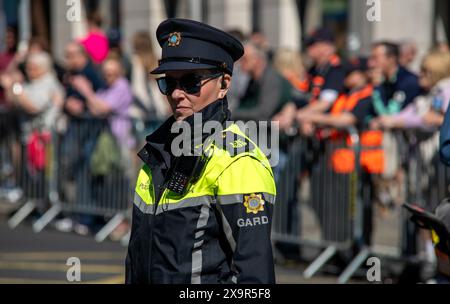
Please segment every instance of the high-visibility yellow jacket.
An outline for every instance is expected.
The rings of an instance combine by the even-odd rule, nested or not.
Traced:
[[[271,242],[270,237],[273,206],[275,202],[276,189],[272,171],[267,158],[257,146],[247,138],[235,123],[223,131],[223,136],[233,135],[236,140],[221,149],[213,143],[208,147],[209,157],[207,164],[199,180],[191,186],[187,194],[181,197],[170,190],[160,188],[168,168],[166,163],[170,158],[165,151],[167,135],[170,131],[170,119],[147,139],[147,145],[140,154],[145,163],[140,171],[135,190],[132,229],[126,262],[126,283],[275,283]],[[216,112],[218,104],[214,104],[206,110]]]

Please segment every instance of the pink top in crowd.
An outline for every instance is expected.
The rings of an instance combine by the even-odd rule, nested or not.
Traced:
[[[80,44],[82,44],[86,50],[86,51],[90,56],[92,60],[95,64],[99,64],[103,62],[107,58],[109,51],[109,44],[107,36],[101,32],[90,32],[86,38],[80,40]]]

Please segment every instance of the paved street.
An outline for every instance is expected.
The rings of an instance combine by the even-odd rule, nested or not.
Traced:
[[[104,283],[119,284],[124,282],[124,261],[126,253],[126,248],[118,243],[107,240],[102,243],[98,243],[91,237],[85,237],[70,233],[62,233],[49,228],[37,234],[33,232],[29,224],[23,223],[13,230],[6,225],[6,217],[0,215],[0,284],[11,283],[51,284],[56,283],[68,283],[66,275],[67,271],[70,267],[66,265],[67,258],[78,257],[81,262],[81,283]],[[283,266],[277,266],[277,283],[335,283],[336,277],[318,276],[306,281],[301,275],[306,266],[295,263],[288,263]]]

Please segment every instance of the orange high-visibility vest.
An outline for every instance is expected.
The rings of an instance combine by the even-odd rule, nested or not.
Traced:
[[[293,73],[286,73],[285,77],[290,83],[293,87],[302,92],[308,92],[310,87],[308,79],[303,79],[305,80],[300,79],[298,76]]]
[[[373,174],[381,174],[384,170],[384,153],[382,148],[383,136],[382,131],[374,130],[362,131],[360,135],[360,142],[361,146],[360,161],[361,167],[367,172]],[[340,96],[331,109],[331,115],[338,115],[346,111],[351,111],[357,106],[358,102],[372,95],[373,91],[373,87],[369,85],[365,88],[359,91],[355,92],[348,96],[344,95]],[[332,152],[331,159],[331,166],[336,173],[348,174],[355,170],[355,155],[353,150],[348,148],[339,148]],[[342,133],[335,131],[331,138],[335,140],[342,138]],[[349,147],[351,143],[349,136],[347,136],[347,144]]]

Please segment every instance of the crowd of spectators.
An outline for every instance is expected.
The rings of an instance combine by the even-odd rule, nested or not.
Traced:
[[[76,201],[81,204],[95,205],[95,200],[100,199],[96,187],[101,177],[111,173],[113,162],[121,164],[118,173],[127,179],[127,188],[132,183],[138,162],[136,152],[146,135],[170,115],[168,106],[159,92],[156,81],[148,72],[157,66],[157,57],[154,53],[149,32],[138,31],[131,40],[132,54],[125,54],[122,50],[120,38],[116,33],[108,34],[103,30],[101,17],[95,13],[88,16],[88,32],[85,38],[69,42],[64,49],[64,59],[60,62],[54,59],[45,41],[40,37],[31,37],[26,50],[18,51],[18,30],[12,26],[7,29],[5,51],[0,56],[0,121],[1,169],[2,175],[0,179],[2,194],[11,202],[19,201],[23,196],[30,195],[25,188],[34,189],[42,186],[49,175],[48,151],[54,151],[59,156],[60,185],[65,195],[64,199]],[[84,214],[75,217],[69,216],[60,218],[54,223],[58,229],[66,231],[74,230],[81,234],[96,232],[99,222],[105,223],[100,217]],[[36,183],[39,170],[41,182]]]
[[[385,207],[401,202],[401,184],[405,176],[399,165],[398,149],[390,131],[413,129],[428,131],[438,130],[443,123],[450,99],[450,50],[442,44],[430,50],[422,60],[419,75],[409,69],[417,59],[417,48],[412,41],[379,41],[374,44],[368,57],[347,58],[337,49],[334,36],[329,30],[322,28],[311,33],[304,41],[304,52],[293,49],[272,49],[262,32],[246,36],[238,30],[228,31],[244,43],[245,54],[235,67],[229,99],[233,120],[277,121],[282,133],[299,135],[308,138],[317,136],[322,140],[328,141],[335,129],[355,128],[364,139],[361,144],[372,151],[362,155],[362,166],[366,173],[374,176],[369,181],[373,200]],[[61,139],[59,149],[65,157],[62,163],[75,187],[73,200],[90,202],[95,195],[84,175],[87,170],[94,170],[90,158],[95,154],[105,124],[93,124],[92,121],[105,121],[120,156],[120,163],[137,164],[136,152],[142,139],[170,114],[168,104],[159,92],[155,77],[147,73],[157,66],[158,59],[154,51],[149,32],[138,31],[130,42],[132,54],[124,54],[120,36],[109,37],[102,28],[101,19],[96,13],[88,17],[88,35],[82,39],[68,43],[65,47],[63,62],[55,62],[45,42],[38,37],[30,39],[26,52],[17,52],[17,29],[8,27],[6,38],[6,49],[0,56],[0,144],[13,137],[18,139],[8,146],[14,163],[20,162],[20,143],[30,148],[46,132],[56,132]],[[62,218],[57,226],[62,230],[75,230],[84,235],[95,229],[92,215],[82,215],[76,219]],[[347,170],[352,159],[342,159],[334,163],[333,170],[339,173]],[[426,144],[429,154],[437,154],[439,139],[432,135]],[[122,172],[132,183],[135,171],[133,165],[124,165]],[[44,166],[29,158],[27,164],[36,170]],[[18,200],[17,189],[10,189],[11,199]],[[105,173],[105,169],[96,167],[96,171]]]

